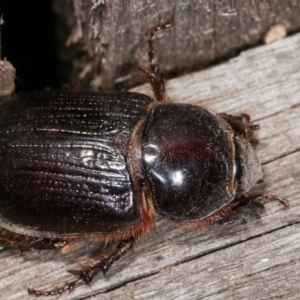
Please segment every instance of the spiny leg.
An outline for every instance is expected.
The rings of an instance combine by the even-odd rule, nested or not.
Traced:
[[[278,201],[280,203],[284,206],[284,209],[288,209],[289,207],[289,201],[285,198],[274,195],[264,195],[259,197],[254,200],[264,204],[268,202],[274,201]]]
[[[92,263],[90,262],[80,270],[68,271],[71,273],[79,277],[75,280],[71,281],[67,283],[61,287],[48,290],[39,290],[31,288],[28,289],[29,294],[33,294],[37,296],[48,296],[59,295],[65,292],[70,292],[78,286],[82,284],[89,284],[99,272],[106,273],[113,263],[117,261],[129,251],[132,247],[135,241],[134,237],[129,239],[121,242],[117,245],[116,249],[109,252],[103,254],[102,249],[96,255],[92,257]]]
[[[153,42],[155,39],[159,31],[169,29],[172,25],[169,23],[165,23],[167,24],[162,24],[152,29],[148,43],[149,43],[149,53],[148,51],[150,66],[150,70],[141,69],[147,74],[147,75],[153,90],[155,98],[158,102],[162,102],[164,103],[168,101],[168,98],[165,91],[165,81],[161,75],[160,70],[157,64],[154,59],[155,50],[154,47]]]
[[[285,210],[289,208],[289,204],[288,200],[282,197],[271,195],[266,195],[258,197],[254,199],[250,197],[246,192],[236,201],[237,205],[234,209],[221,219],[218,223],[222,224],[229,223],[246,223],[246,220],[248,217],[253,218],[261,218],[257,210],[264,209],[264,204],[269,202],[276,201],[283,205]]]
[[[14,233],[3,229],[1,229],[0,236],[0,245],[5,248],[9,248],[18,250],[21,252],[36,249],[34,250],[38,250],[59,249],[65,247],[68,243],[68,241],[64,239],[58,239],[42,238],[27,236],[19,234]]]
[[[289,207],[289,203],[287,199],[280,197],[272,195],[267,195],[254,198],[245,193],[236,199],[226,205],[219,210],[212,214],[207,217],[197,221],[192,222],[188,222],[184,224],[180,223],[179,226],[184,228],[193,229],[203,227],[208,225],[217,224],[222,224],[220,225],[236,223],[241,224],[245,224],[249,218],[251,219],[255,218],[256,219],[260,217],[259,211],[264,209],[264,204],[273,201],[277,201],[283,205],[285,210]]]
[[[223,118],[232,128],[236,134],[247,140],[252,144],[257,144],[258,142],[254,137],[255,132],[259,130],[261,127],[257,124],[251,124],[251,119],[249,115],[244,113],[239,116],[227,115],[229,114],[227,114],[223,113],[218,115]]]

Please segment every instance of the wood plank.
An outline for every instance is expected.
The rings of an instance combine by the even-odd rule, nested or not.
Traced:
[[[69,84],[75,85],[79,82],[83,88],[111,88],[115,86],[128,87],[141,80],[141,76],[132,76],[139,66],[143,66],[148,62],[147,51],[147,40],[149,36],[149,28],[173,19],[175,25],[174,30],[156,42],[157,55],[165,74],[182,74],[203,68],[203,67],[235,55],[242,50],[262,43],[264,36],[273,24],[282,24],[289,33],[298,31],[300,27],[299,21],[300,7],[298,0],[274,0],[270,1],[260,0],[220,0],[216,1],[208,0],[167,0],[163,1],[155,0],[107,1],[87,1],[77,0],[65,1],[55,0],[53,5],[55,10],[59,28],[61,71],[64,75],[69,66],[70,72],[65,79]]]
[[[101,299],[145,299],[269,299],[299,299],[300,286],[297,279],[300,275],[299,244],[299,223],[294,225],[279,229],[273,232],[244,241],[218,251],[190,259],[176,266],[164,269],[150,277],[129,283],[119,289],[108,294],[102,295]],[[288,281],[286,276],[288,272]]]
[[[298,34],[273,44],[248,50],[229,62],[201,72],[191,74],[169,81],[167,87],[171,101],[203,105],[215,111],[233,113],[247,112],[253,116],[253,120],[261,124],[259,152],[262,158],[263,168],[265,176],[266,192],[287,197],[290,201],[290,210],[284,211],[281,206],[274,203],[267,204],[261,219],[251,221],[244,225],[213,226],[193,231],[170,227],[166,220],[159,220],[155,231],[143,242],[136,246],[135,251],[123,258],[117,266],[114,266],[104,279],[100,278],[90,286],[82,286],[70,294],[62,295],[60,299],[222,299],[273,299],[277,297],[287,299],[298,299],[300,288],[298,281],[300,270],[299,248],[300,180],[300,153],[299,149],[300,133],[300,104],[300,35]],[[26,292],[26,286],[40,287],[53,286],[73,277],[66,272],[66,264],[75,263],[79,254],[72,254],[64,256],[50,252],[38,254],[34,252],[20,256],[12,251],[1,251],[0,256],[1,270],[0,290],[4,299],[32,299]],[[150,92],[149,86],[145,85],[134,90]]]

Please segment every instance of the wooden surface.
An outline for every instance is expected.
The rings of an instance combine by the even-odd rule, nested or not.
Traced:
[[[260,220],[255,220],[242,225],[213,226],[191,231],[171,227],[163,220],[159,220],[155,231],[143,242],[136,246],[135,250],[121,260],[118,265],[114,266],[104,279],[101,275],[91,286],[82,286],[70,294],[62,295],[59,300],[73,299],[226,299],[299,299],[300,251],[300,117],[300,33],[272,44],[249,50],[228,62],[213,68],[169,81],[167,87],[171,101],[199,104],[218,112],[237,113],[246,112],[252,115],[254,121],[261,125],[259,150],[262,160],[267,193],[282,195],[290,200],[290,209],[286,211],[278,203],[268,203]],[[1,251],[0,256],[0,283],[1,299],[34,299],[25,292],[27,287],[50,287],[72,278],[66,271],[69,263],[76,261],[77,256],[71,255],[65,256],[51,252],[40,253],[32,252],[21,256],[13,251]],[[150,92],[148,85],[134,90]]]
[[[0,59],[0,97],[3,97],[8,96],[14,92],[15,88],[15,82],[14,84],[15,76],[16,72],[15,69],[9,61]],[[1,46],[1,41],[0,43],[0,48]]]
[[[300,13],[300,4],[298,0],[217,0],[167,0],[163,1],[157,0],[104,1],[94,0],[90,1],[74,0],[68,1],[54,0],[54,10],[57,17],[58,35],[60,47],[59,54],[61,62],[60,69],[66,83],[84,87],[104,88],[123,87],[133,86],[137,81],[142,82],[143,77],[136,75],[138,66],[145,66],[147,62],[147,40],[149,36],[149,28],[171,20],[175,24],[174,28],[155,43],[163,72],[168,75],[181,74],[202,69],[203,67],[235,55],[240,51],[261,43],[265,34],[272,25],[279,24],[283,25],[289,33],[299,31],[300,27],[299,17]]]

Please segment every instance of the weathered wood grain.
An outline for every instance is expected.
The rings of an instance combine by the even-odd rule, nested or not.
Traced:
[[[277,203],[268,203],[260,220],[254,220],[244,225],[213,226],[191,231],[171,227],[163,220],[159,220],[155,231],[143,242],[136,246],[135,250],[121,260],[119,264],[113,267],[105,278],[100,278],[90,286],[82,286],[70,294],[63,295],[58,299],[238,299],[299,299],[300,287],[298,280],[300,273],[300,198],[300,43],[299,34],[273,44],[252,49],[245,52],[226,63],[204,71],[188,75],[169,81],[167,87],[171,101],[203,105],[215,111],[233,113],[247,112],[253,116],[253,120],[261,125],[259,150],[262,160],[265,177],[266,192],[287,197],[290,201],[290,209],[286,211]],[[73,255],[64,256],[50,252],[38,254],[33,252],[20,256],[12,251],[1,251],[0,256],[0,281],[1,299],[32,299],[26,292],[26,286],[41,287],[57,285],[73,277],[66,270],[66,264],[76,261],[77,257]],[[148,85],[134,89],[151,93]]]
[[[277,24],[283,25],[289,33],[294,32],[300,29],[299,17],[300,13],[300,5],[298,0],[274,0],[270,1],[262,0],[188,0],[167,0],[163,1],[157,0],[104,1],[94,0],[90,1],[74,0],[66,1],[54,0],[54,7],[58,20],[60,44],[61,72],[65,74],[65,80],[72,85],[80,82],[81,86],[107,89],[119,85],[128,87],[142,78],[134,75],[138,67],[147,64],[147,40],[149,36],[149,28],[171,20],[175,23],[174,29],[169,33],[165,34],[163,40],[155,42],[158,56],[165,74],[182,74],[200,69],[215,62],[234,55],[243,49],[262,43],[264,36],[271,26]]]
[[[14,84],[15,76],[15,69],[9,61],[5,60],[1,60],[1,56],[0,58],[0,97],[3,97],[8,96],[14,92],[15,88],[15,82]],[[0,43],[0,50],[1,48],[1,41]]]

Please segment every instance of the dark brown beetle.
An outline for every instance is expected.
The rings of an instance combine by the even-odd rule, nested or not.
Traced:
[[[167,103],[163,80],[153,59],[154,52],[152,42],[159,27],[151,33],[149,54],[151,71],[146,71],[154,91],[156,100],[142,94],[113,92],[88,92],[50,91],[36,92],[13,98],[0,106],[0,226],[8,231],[0,237],[0,244],[21,250],[61,248],[81,239],[95,241],[116,242],[116,247],[104,256],[95,256],[99,260],[79,271],[79,278],[59,288],[46,291],[28,289],[34,295],[53,295],[72,290],[81,283],[89,283],[99,271],[104,272],[130,249],[137,239],[145,235],[153,225],[157,214],[163,216],[184,227],[193,228],[218,222],[225,222],[235,217],[243,210],[242,201],[245,195],[262,177],[260,162],[254,149],[254,132],[259,129],[259,125],[251,125],[248,115],[237,117],[224,114],[217,115],[201,107],[191,105]],[[260,202],[276,199],[289,206],[285,199],[266,196],[259,198]]]

